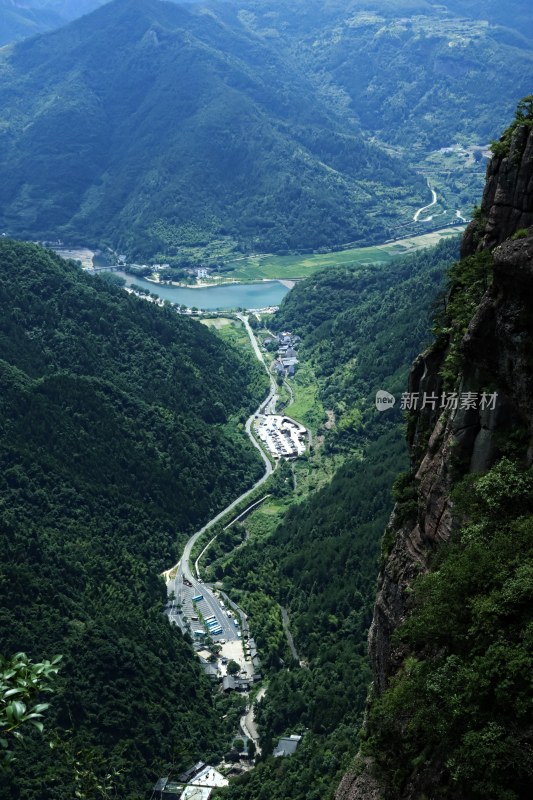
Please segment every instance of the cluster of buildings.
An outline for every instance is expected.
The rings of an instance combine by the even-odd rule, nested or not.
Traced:
[[[277,359],[274,365],[275,372],[283,377],[287,376],[290,377],[294,376],[298,361],[296,349],[301,341],[301,337],[297,336],[293,336],[290,332],[283,332],[278,334],[276,339],[269,337],[264,340],[263,345],[269,349],[274,345],[277,345]]]
[[[229,784],[228,778],[212,766],[200,761],[178,776],[174,782],[167,777],[159,778],[152,791],[151,800],[208,800],[215,789],[224,787]],[[220,766],[229,777],[236,776],[251,769],[253,764],[248,753],[234,750],[224,754],[224,759]],[[296,751],[302,738],[300,735],[292,734],[279,740],[273,751],[274,757],[292,756]]]
[[[284,458],[289,459],[297,458],[306,452],[307,442],[307,429],[302,425],[286,416],[274,415],[268,415],[260,419],[257,431],[259,437],[265,445],[274,459]]]
[[[250,638],[244,645],[244,654],[246,661],[250,662],[248,670],[243,670],[234,676],[227,673],[228,656],[220,655],[216,661],[210,659],[210,651],[202,650],[197,652],[201,667],[213,683],[220,684],[220,690],[225,693],[237,692],[247,693],[258,683],[263,679],[260,672],[261,662],[254,639]]]
[[[164,777],[158,780],[153,789],[152,798],[156,800],[208,800],[214,789],[223,787],[228,785],[229,781],[214,768],[203,762],[199,762],[177,777],[176,781],[170,781],[168,777]]]

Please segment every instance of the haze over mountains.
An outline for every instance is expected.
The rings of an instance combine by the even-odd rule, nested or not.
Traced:
[[[0,0],[0,46],[19,39],[59,27],[71,20],[93,10],[108,0]]]
[[[428,199],[425,157],[455,142],[481,145],[496,135],[517,99],[527,92],[533,78],[533,50],[521,32],[461,18],[467,3],[450,4],[447,10],[424,2],[320,3],[222,3],[178,5],[154,0],[116,0],[61,29],[4,49],[1,54],[0,193],[2,231],[29,238],[62,238],[76,243],[107,244],[136,255],[174,254],[183,246],[193,247],[216,241],[228,249],[281,251],[336,246],[349,241],[378,240],[409,230],[414,210]],[[438,164],[448,208],[472,206],[484,167],[478,168],[473,185],[457,185],[453,168]],[[492,88],[496,79],[502,91],[495,95]],[[482,12],[472,3],[471,14]]]

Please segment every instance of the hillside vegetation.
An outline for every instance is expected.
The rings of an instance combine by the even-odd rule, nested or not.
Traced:
[[[0,54],[2,121],[0,139],[2,229],[21,236],[105,242],[132,254],[177,253],[213,242],[246,250],[280,250],[326,246],[366,237],[383,238],[388,227],[378,214],[384,203],[413,205],[425,195],[424,181],[378,145],[362,136],[360,128],[320,102],[315,86],[296,61],[238,23],[230,24],[216,11],[149,0],[116,0],[56,32],[20,43]]]
[[[60,653],[64,656],[44,736],[27,736],[0,796],[48,800],[73,796],[76,789],[96,797],[91,787],[111,773],[122,798],[141,798],[160,769],[187,767],[194,758],[219,753],[226,743],[215,712],[210,690],[186,643],[162,615],[166,594],[158,573],[175,563],[186,536],[263,473],[260,461],[242,434],[242,421],[265,391],[265,378],[255,363],[223,344],[203,326],[132,297],[35,246],[3,239],[0,243],[0,381],[1,385],[0,490],[0,651],[5,655],[23,650],[35,661]]]
[[[280,0],[268,0],[258,3],[253,0],[235,0],[227,9],[237,6],[239,18],[245,26],[266,37],[276,34],[290,51],[297,52],[312,72],[326,101],[357,117],[363,127],[385,141],[403,148],[404,158],[410,159],[409,148],[415,148],[414,157],[427,150],[448,146],[467,137],[473,144],[484,144],[496,137],[510,116],[519,98],[530,93],[533,52],[526,33],[532,26],[529,0],[512,0],[505,10],[495,2],[476,0],[454,0],[440,5],[421,0],[372,0],[366,3],[356,0],[323,3],[318,0],[301,0],[288,4]]]
[[[468,216],[481,187],[484,169],[483,148],[495,137],[518,97],[529,92],[533,73],[533,52],[518,23],[527,15],[522,0],[513,0],[514,20],[506,26],[492,5],[486,14],[479,5],[452,3],[446,8],[422,2],[373,2],[369,9],[358,3],[281,3],[277,0],[179,5],[158,0],[113,0],[58,31],[23,41],[0,53],[0,166],[2,170],[0,227],[8,233],[29,238],[108,246],[137,259],[170,260],[177,266],[209,260],[216,264],[231,252],[293,252],[333,248],[349,243],[369,244],[448,225]],[[427,181],[437,189],[438,201],[426,222],[413,222],[414,212],[431,199]]]
[[[267,694],[259,706],[258,715],[265,758],[251,774],[238,780],[219,796],[233,800],[319,800],[329,799],[356,750],[370,674],[366,651],[367,631],[371,621],[382,534],[392,507],[392,486],[398,472],[406,468],[407,457],[400,411],[380,413],[369,403],[376,386],[403,391],[413,347],[416,353],[430,338],[432,300],[443,284],[446,268],[458,254],[456,240],[376,269],[360,268],[321,271],[300,284],[284,301],[275,321],[282,328],[292,325],[304,336],[301,350],[321,375],[320,395],[345,405],[344,417],[351,424],[326,434],[331,448],[352,454],[324,488],[290,507],[278,527],[255,536],[253,519],[248,525],[252,535],[248,543],[216,571],[230,592],[240,590],[243,606],[250,610],[252,630],[270,674]],[[288,760],[269,756],[278,736],[294,733],[305,734],[297,753]],[[294,661],[280,632],[279,606],[286,607],[301,664]],[[415,293],[421,304],[416,320],[412,316],[412,298]],[[391,285],[396,287],[396,303],[392,303]],[[343,334],[335,348],[337,327]],[[337,354],[332,366],[331,349]],[[302,474],[296,464],[296,479]]]
[[[475,800],[518,800],[529,796],[533,771],[530,746],[532,645],[531,600],[533,589],[531,547],[533,540],[533,475],[520,464],[504,458],[483,476],[467,476],[454,490],[458,518],[463,524],[448,547],[436,557],[430,574],[420,578],[414,588],[413,612],[395,635],[394,641],[408,655],[385,693],[372,705],[363,752],[375,756],[388,784],[387,798],[399,797],[419,771],[422,785],[429,782],[423,771],[430,773],[435,798],[455,796]]]
[[[399,400],[405,389],[408,366],[428,341],[428,333],[433,306],[443,286],[443,275],[447,266],[458,256],[458,238],[452,238],[431,249],[427,249],[384,265],[331,267],[296,285],[286,297],[274,320],[277,330],[290,330],[302,336],[301,353],[312,365],[317,378],[319,397],[324,407],[334,413],[335,425],[327,440],[327,448],[348,450],[388,428],[389,417],[399,420]],[[398,400],[395,409],[377,417],[374,404],[376,392],[381,389],[391,392]],[[419,298],[416,314],[413,310],[413,297]]]

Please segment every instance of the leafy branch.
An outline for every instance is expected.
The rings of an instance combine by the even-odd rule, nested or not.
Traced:
[[[42,732],[44,726],[42,719],[50,704],[34,702],[41,692],[51,692],[51,682],[58,672],[62,656],[57,656],[51,661],[46,660],[38,663],[32,662],[24,652],[18,652],[8,660],[0,656],[0,766],[4,766],[14,759],[11,749],[12,738],[21,739],[22,735],[19,728],[28,722]]]

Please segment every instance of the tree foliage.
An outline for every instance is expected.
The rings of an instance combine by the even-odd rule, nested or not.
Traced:
[[[390,798],[397,797],[414,774],[433,776],[435,797],[459,796],[471,800],[517,800],[528,797],[533,777],[533,759],[531,753],[531,717],[532,634],[531,605],[533,598],[533,475],[505,457],[483,476],[467,476],[455,489],[456,504],[463,520],[462,531],[440,555],[431,573],[419,579],[414,590],[414,609],[396,635],[397,644],[407,647],[410,654],[382,697],[372,703],[366,751],[375,755],[386,776]]]
[[[240,421],[263,395],[266,380],[251,358],[228,347],[202,325],[127,295],[123,290],[82,274],[78,268],[37,247],[4,239],[0,243],[0,410],[0,649],[2,653],[26,652],[30,661],[40,663],[48,652],[64,654],[44,732],[55,748],[35,730],[23,738],[24,753],[13,764],[6,785],[11,798],[58,800],[79,791],[92,798],[90,786],[106,786],[106,774],[116,775],[114,786],[124,799],[142,798],[160,770],[187,768],[191,760],[220,754],[228,741],[214,707],[210,687],[188,644],[163,616],[166,592],[158,573],[175,563],[188,533],[197,528],[263,473],[254,449],[245,444]],[[222,402],[229,422],[215,423],[212,408]]]
[[[57,656],[51,661],[47,660],[39,663],[33,663],[25,653],[20,652],[9,658],[0,657],[0,768],[5,766],[15,758],[11,743],[13,739],[21,739],[23,735],[19,729],[24,723],[29,723],[42,732],[44,728],[43,717],[50,704],[35,702],[39,694],[51,691],[52,680],[58,672],[62,656]]]

